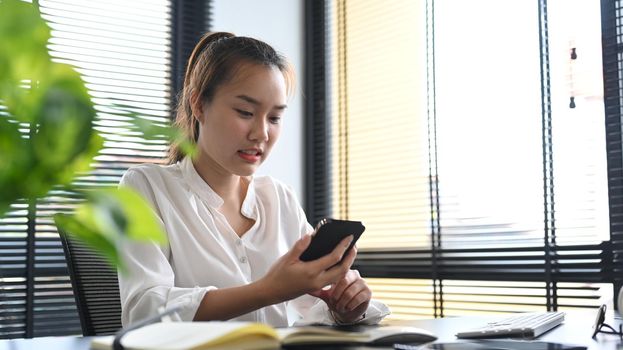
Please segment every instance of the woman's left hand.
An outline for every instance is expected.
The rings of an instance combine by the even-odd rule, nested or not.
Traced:
[[[334,317],[339,323],[351,323],[360,320],[365,313],[371,300],[372,292],[363,278],[362,278],[357,270],[350,270],[343,279],[336,284],[332,285],[329,289],[324,289],[310,293],[309,294],[322,299],[328,306]]]

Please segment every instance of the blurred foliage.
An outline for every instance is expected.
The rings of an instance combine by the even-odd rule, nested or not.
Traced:
[[[55,219],[60,231],[68,233],[80,239],[102,254],[114,264],[124,269],[118,250],[126,239],[165,242],[166,237],[151,208],[139,195],[129,189],[82,190],[71,186],[75,176],[88,172],[97,154],[103,147],[103,138],[92,128],[96,113],[87,90],[79,74],[69,66],[52,61],[46,46],[50,37],[50,29],[33,5],[17,0],[0,0],[0,219],[10,208],[11,204],[23,199],[31,201],[45,196],[52,188],[60,188],[79,193],[85,198],[73,214],[56,214]],[[167,125],[157,125],[132,115],[136,130],[142,130],[145,137],[164,136],[171,140],[181,137],[178,131]]]
[[[92,247],[95,247],[115,265],[124,271],[123,261],[117,250],[119,242],[123,242],[125,238],[136,240],[155,240],[160,243],[166,243],[165,234],[154,234],[162,231],[159,222],[149,210],[141,196],[129,188],[119,188],[117,189],[106,189],[86,193],[87,201],[78,207],[73,215],[58,213],[55,217],[55,221],[64,231],[72,233],[80,233],[76,236]]]
[[[13,121],[4,117],[0,121],[0,216],[6,211],[10,204],[21,198],[36,198],[45,195],[55,184],[69,184],[75,173],[88,170],[90,161],[104,142],[91,128],[95,112],[83,83],[78,74],[68,66],[51,62],[46,46],[51,31],[31,5],[15,0],[0,3],[0,101]],[[19,132],[20,128],[30,130],[26,137]]]
[[[141,118],[140,116],[133,112],[133,107],[119,103],[115,103],[111,106],[115,109],[115,114],[130,117],[133,123],[132,128],[139,131],[146,139],[166,139],[171,144],[177,144],[183,153],[192,157],[196,155],[196,147],[194,143],[190,142],[182,130],[171,126],[167,124],[163,124],[155,121]]]

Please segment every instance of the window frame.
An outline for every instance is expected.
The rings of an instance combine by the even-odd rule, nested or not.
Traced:
[[[443,281],[449,279],[494,281],[505,268],[526,270],[511,276],[513,280],[546,282],[546,306],[548,310],[558,310],[557,282],[580,282],[613,283],[616,309],[616,296],[623,283],[623,263],[620,257],[623,250],[623,215],[617,213],[623,212],[623,145],[621,97],[623,82],[619,79],[622,51],[621,38],[616,36],[617,30],[623,30],[621,15],[623,5],[621,0],[601,0],[604,85],[604,100],[606,113],[607,163],[610,230],[610,240],[595,245],[557,246],[552,236],[554,228],[549,221],[544,224],[543,238],[546,243],[543,248],[502,249],[507,253],[529,253],[523,257],[518,254],[505,265],[492,268],[484,267],[467,272],[461,269],[461,264],[482,262],[492,258],[499,249],[441,249],[439,232],[435,230],[439,223],[439,216],[431,215],[431,248],[426,250],[398,249],[387,251],[360,251],[354,267],[365,277],[424,279],[432,279],[435,287],[433,292],[435,316],[443,316]],[[314,223],[332,212],[331,204],[332,199],[330,159],[331,135],[327,91],[329,82],[327,40],[328,8],[330,1],[307,1],[306,18],[306,83],[307,103],[305,151],[306,155],[305,208],[310,222]],[[551,131],[551,113],[547,97],[542,97],[542,110],[544,150],[543,170],[544,180],[544,197],[553,198],[551,164],[552,160],[551,145],[547,144]],[[547,0],[537,0],[540,18],[540,48],[547,44]],[[431,213],[439,209],[435,183],[431,180]],[[541,64],[542,74],[548,74],[548,51],[541,49]],[[546,212],[552,213],[553,209],[551,200],[543,205]],[[543,79],[542,91],[547,92],[547,79]],[[427,0],[429,12],[435,0]],[[475,259],[464,257],[474,253],[478,254]],[[533,259],[541,255],[541,261],[535,263]]]

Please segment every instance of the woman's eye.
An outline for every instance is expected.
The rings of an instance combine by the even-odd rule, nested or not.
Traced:
[[[281,120],[281,117],[270,117],[269,120],[272,124],[279,124]]]
[[[244,117],[249,117],[253,116],[253,113],[243,110],[239,109],[235,109],[236,112],[240,115]]]

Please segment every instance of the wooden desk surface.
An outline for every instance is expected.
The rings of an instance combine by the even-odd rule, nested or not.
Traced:
[[[595,339],[591,339],[592,331],[592,326],[595,320],[596,310],[587,310],[585,311],[573,311],[567,312],[564,324],[539,337],[538,341],[556,342],[586,346],[590,350],[618,350],[619,346],[623,346],[623,341],[618,335],[600,334]],[[439,337],[438,342],[461,342],[454,335],[458,330],[480,325],[501,317],[485,316],[468,316],[464,317],[409,321],[393,322],[391,324],[410,325],[428,330]],[[6,340],[0,340],[0,350],[89,350],[90,339],[81,337],[44,337],[42,338]],[[617,329],[622,322],[621,318],[609,312],[606,317],[606,322]],[[377,347],[359,346],[357,347],[339,347],[339,349],[350,349],[354,350],[373,349],[379,350],[384,349],[391,349],[391,347]],[[324,346],[316,348],[330,349]]]

